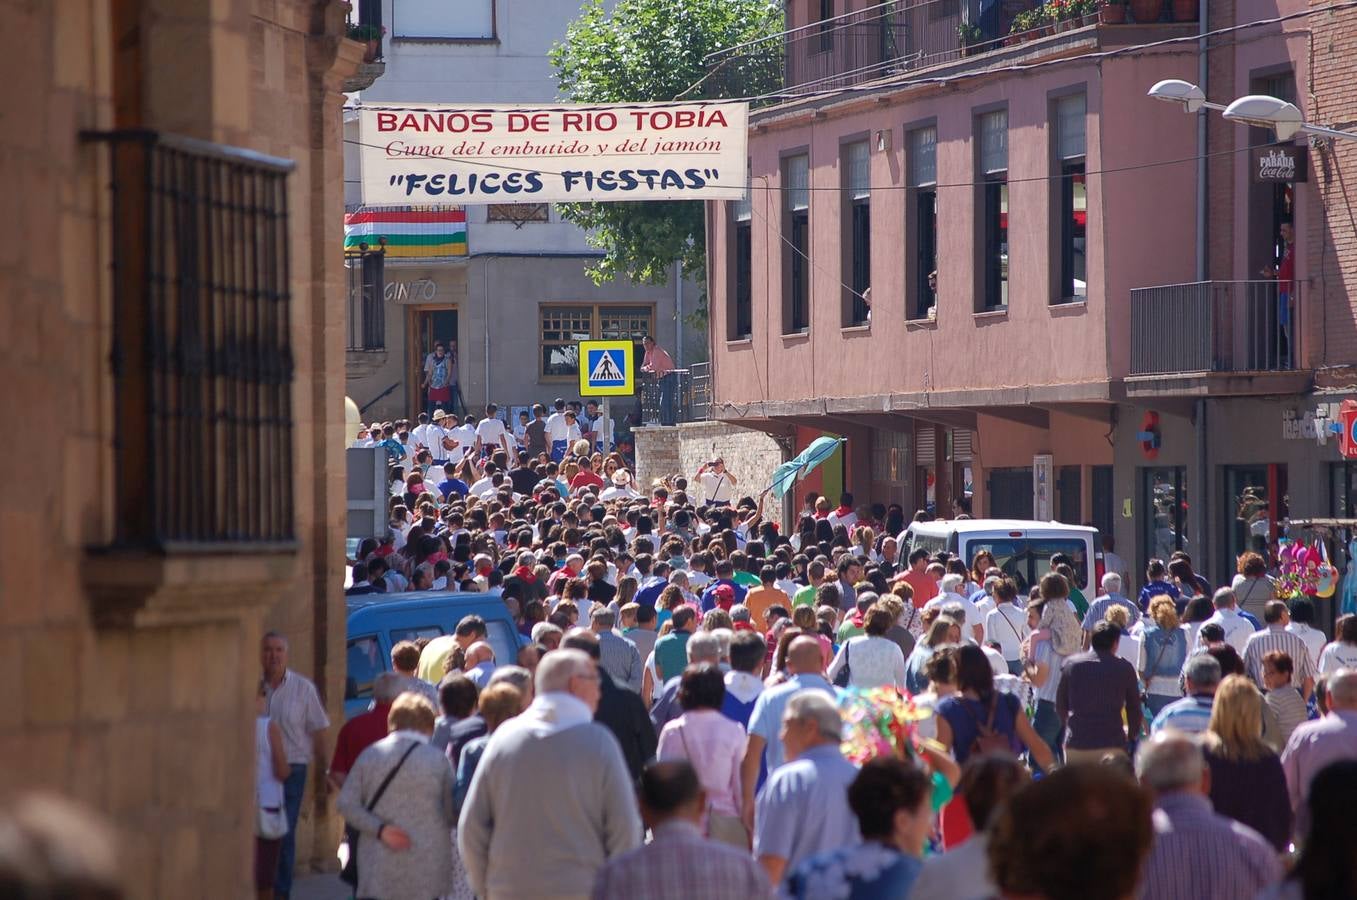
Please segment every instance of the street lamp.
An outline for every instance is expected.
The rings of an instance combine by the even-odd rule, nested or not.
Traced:
[[[1224,110],[1225,106],[1207,101],[1201,88],[1189,82],[1177,79],[1166,79],[1155,83],[1147,93],[1149,97],[1162,101],[1180,103],[1186,113],[1195,113],[1202,109]]]
[[[1273,129],[1280,141],[1291,140],[1297,133],[1337,139],[1357,140],[1357,134],[1304,122],[1302,113],[1294,104],[1269,95],[1248,95],[1235,100],[1222,113],[1227,120]]]

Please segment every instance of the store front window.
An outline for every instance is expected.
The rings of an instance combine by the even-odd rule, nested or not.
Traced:
[[[1235,560],[1246,551],[1258,552],[1266,559],[1270,559],[1269,549],[1276,535],[1276,522],[1288,516],[1287,475],[1286,465],[1267,465],[1231,466],[1224,467],[1226,530],[1226,566],[1233,572]]]
[[[1155,467],[1141,469],[1142,498],[1140,515],[1145,556],[1141,561],[1141,570],[1151,558],[1167,559],[1175,550],[1189,550],[1186,534],[1188,503],[1185,467]]]

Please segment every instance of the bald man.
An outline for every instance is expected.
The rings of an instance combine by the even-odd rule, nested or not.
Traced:
[[[767,770],[770,774],[785,761],[785,752],[780,736],[784,713],[791,698],[805,690],[818,689],[836,697],[835,690],[823,675],[823,658],[819,643],[813,636],[803,635],[794,639],[788,647],[786,665],[789,676],[785,682],[760,694],[752,710],[748,727],[748,743],[741,770],[743,796],[742,815],[746,827],[753,834],[754,822],[754,799],[759,783],[760,766],[766,756]]]
[[[1320,719],[1300,724],[1291,735],[1281,757],[1286,777],[1292,807],[1299,815],[1304,813],[1304,802],[1312,780],[1321,769],[1335,761],[1357,759],[1357,669],[1341,668],[1328,677],[1328,693],[1329,711]]]
[[[496,667],[495,652],[492,646],[488,642],[478,641],[469,646],[466,652],[466,658],[464,674],[477,686],[478,690],[484,690]]]

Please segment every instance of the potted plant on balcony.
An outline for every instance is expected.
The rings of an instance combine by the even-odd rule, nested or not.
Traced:
[[[1197,0],[1172,0],[1171,5],[1174,22],[1195,22],[1198,18],[1199,8]]]
[[[1100,21],[1104,24],[1125,24],[1127,13],[1125,0],[1105,0],[1099,8]]]
[[[956,27],[959,44],[962,56],[968,56],[975,52],[980,52],[978,45],[983,42],[983,33],[979,25],[964,22],[959,23]]]
[[[381,40],[386,31],[384,27],[367,24],[349,24],[346,35],[349,39],[357,41],[366,45],[365,53],[363,58],[364,62],[373,62],[381,55]]]
[[[1010,34],[1017,38],[1019,42],[1041,37],[1048,33],[1052,27],[1048,20],[1046,6],[1041,6],[1019,13],[1014,16]]]

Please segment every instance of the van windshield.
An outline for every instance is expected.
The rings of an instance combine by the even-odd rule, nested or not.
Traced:
[[[1078,538],[978,538],[968,542],[963,557],[969,563],[979,552],[988,551],[993,555],[999,568],[1016,582],[1021,591],[1026,592],[1050,571],[1050,557],[1058,552],[1068,555],[1072,560],[1078,588],[1082,591],[1088,584],[1087,542]]]

